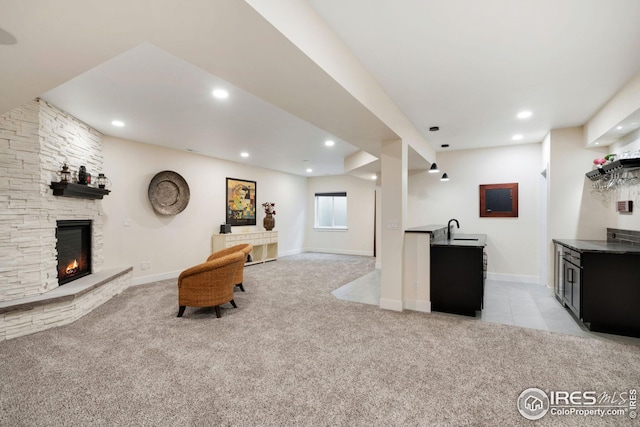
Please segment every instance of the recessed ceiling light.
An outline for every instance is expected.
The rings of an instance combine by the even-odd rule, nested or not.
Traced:
[[[517,116],[518,118],[523,119],[528,118],[532,116],[532,112],[530,111],[522,111],[517,114]]]
[[[310,173],[314,171],[310,168],[307,168],[306,171],[308,173]]]
[[[595,145],[599,145],[599,142],[595,142]]]
[[[241,157],[245,158],[249,157],[249,153],[245,151],[244,151],[240,153]]]
[[[335,145],[335,142],[332,140],[329,140],[325,141],[325,146],[326,146],[330,147]]]
[[[619,130],[623,129],[623,126],[617,126],[617,128],[615,129]]]
[[[512,140],[517,141],[517,140],[521,140],[523,139],[523,135],[521,134],[517,134],[512,137]]]
[[[214,89],[212,93],[214,97],[218,98],[219,99],[224,99],[228,98],[229,94],[226,90],[222,89]]]
[[[125,123],[119,120],[114,120],[110,123],[114,126],[119,127],[124,127],[125,125]]]
[[[441,144],[441,147],[443,148],[447,148],[451,145],[447,144]]]
[[[378,175],[374,174],[372,176],[371,174],[371,179],[373,180],[377,180],[377,176]]]
[[[429,131],[434,132],[435,132],[440,130],[439,126],[433,126],[429,128]]]

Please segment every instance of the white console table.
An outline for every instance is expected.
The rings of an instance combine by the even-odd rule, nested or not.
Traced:
[[[256,232],[233,233],[223,234],[214,234],[212,237],[212,248],[213,252],[240,244],[250,243],[254,246],[250,253],[252,261],[245,264],[248,265],[276,260],[278,256],[278,231],[258,231]]]

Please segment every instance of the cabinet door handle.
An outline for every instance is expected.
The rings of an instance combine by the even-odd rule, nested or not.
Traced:
[[[573,268],[568,268],[568,273],[571,273],[567,275],[569,276],[568,279],[569,283],[574,283],[574,272]]]

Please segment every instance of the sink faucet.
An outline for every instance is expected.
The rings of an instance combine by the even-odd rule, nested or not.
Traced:
[[[454,221],[458,229],[460,228],[459,223],[457,219],[450,219],[447,226],[447,239],[450,240],[451,240],[451,223]]]

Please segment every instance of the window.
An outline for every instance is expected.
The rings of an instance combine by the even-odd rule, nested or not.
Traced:
[[[335,192],[331,193],[315,193],[315,228],[328,229],[347,229],[347,196],[346,192]]]

